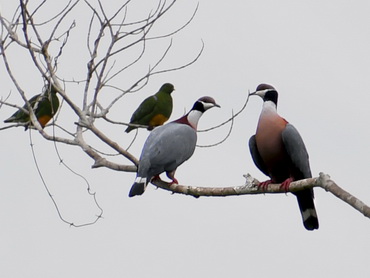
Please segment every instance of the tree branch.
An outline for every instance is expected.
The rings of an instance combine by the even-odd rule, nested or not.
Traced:
[[[158,180],[153,180],[152,183],[158,187],[175,193],[193,196],[194,198],[205,197],[220,197],[257,194],[274,194],[291,192],[292,193],[305,189],[320,187],[324,189],[362,213],[366,217],[370,218],[370,207],[365,204],[360,200],[341,188],[332,180],[331,180],[329,175],[322,173],[318,177],[300,180],[291,183],[287,192],[278,184],[270,184],[265,190],[257,186],[260,182],[248,174],[243,176],[246,178],[246,182],[243,186],[225,187],[200,187],[172,184]]]

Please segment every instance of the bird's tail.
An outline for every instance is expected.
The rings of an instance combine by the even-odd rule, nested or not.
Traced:
[[[29,128],[30,122],[29,124],[28,120],[24,120],[16,117],[16,115],[15,117],[14,115],[9,118],[5,120],[4,119],[4,123],[24,123],[25,131]]]
[[[147,178],[137,177],[134,184],[133,184],[131,188],[128,196],[131,197],[138,195],[142,195],[144,192],[146,188],[147,184]]]
[[[124,131],[127,133],[128,133],[135,128],[131,126],[128,126],[126,130]]]
[[[17,120],[17,119],[14,115],[10,117],[5,120],[4,119],[4,123],[9,123],[18,121]]]
[[[307,189],[295,193],[295,194],[297,198],[300,210],[302,217],[304,227],[308,230],[314,230],[319,228],[319,225],[315,207],[314,202],[313,190],[311,189]]]

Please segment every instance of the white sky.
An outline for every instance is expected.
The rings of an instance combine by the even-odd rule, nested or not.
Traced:
[[[126,196],[136,175],[104,169],[91,170],[92,161],[80,149],[58,145],[58,149],[67,164],[88,179],[104,211],[103,219],[94,225],[82,228],[72,228],[60,221],[33,162],[28,132],[18,129],[1,131],[0,164],[2,180],[0,187],[0,271],[2,277],[257,277],[369,277],[370,220],[322,189],[315,190],[320,230],[307,232],[302,225],[295,197],[291,195],[267,195],[220,198],[195,198],[171,194],[150,185],[143,196],[130,199]],[[197,63],[184,70],[153,77],[146,88],[137,95],[130,95],[111,114],[116,120],[126,121],[143,98],[153,93],[166,81],[175,84],[173,120],[179,117],[201,96],[211,95],[223,108],[209,110],[200,121],[200,128],[213,126],[227,118],[241,107],[249,90],[253,91],[259,83],[271,83],[279,92],[279,112],[300,131],[309,152],[312,172],[316,177],[320,171],[327,173],[342,187],[370,205],[370,187],[368,183],[370,144],[370,91],[370,1],[218,1],[202,0],[193,23],[173,38],[173,47],[165,66],[181,65],[194,57],[204,41],[206,49]],[[249,137],[254,134],[262,103],[259,98],[251,98],[245,111],[235,120],[233,133],[226,142],[216,148],[198,148],[192,158],[177,170],[177,179],[184,184],[198,186],[230,186],[243,184],[243,174],[248,173],[261,180],[267,179],[253,164],[248,147]],[[87,195],[85,182],[60,165],[52,142],[46,142],[34,131],[32,137],[41,171],[65,218],[77,224],[93,220],[98,211],[91,198]],[[57,74],[65,78],[83,78],[86,61],[85,46],[86,27],[78,24],[89,16],[84,5],[80,2],[77,24],[71,35],[78,45],[65,49],[69,59],[64,59]],[[13,57],[14,70],[31,97],[42,87],[41,77],[27,62],[27,53],[17,53]],[[166,32],[180,25],[190,16],[197,2],[190,0],[178,2],[156,32]],[[0,65],[1,96],[5,97],[12,90],[11,102],[23,103]],[[122,146],[127,146],[134,134],[127,135],[120,129],[106,126],[105,131]],[[227,132],[227,128],[207,134],[199,134],[198,144],[211,144],[223,138]],[[131,151],[138,157],[148,132],[142,130]],[[0,0],[3,15],[10,19],[14,8],[8,2]],[[0,120],[10,116],[14,110],[4,106],[0,111]],[[70,111],[65,105],[61,112],[61,120],[67,120]],[[164,44],[147,50],[159,56]],[[148,11],[155,6],[156,1],[146,1]],[[142,1],[130,10],[139,14]],[[122,87],[129,85],[128,77],[122,77]],[[116,162],[127,163],[123,158],[115,158]]]

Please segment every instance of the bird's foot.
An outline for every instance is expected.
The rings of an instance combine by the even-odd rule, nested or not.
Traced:
[[[178,184],[178,182],[176,178],[175,179],[175,175],[176,169],[170,172],[166,172],[167,177],[172,180],[170,184],[170,185],[174,184]]]
[[[172,182],[171,180],[170,185],[177,184],[178,184],[178,182],[176,178],[172,178]]]
[[[293,178],[289,178],[287,179],[283,182],[281,183],[280,188],[284,189],[286,193],[287,192],[288,192],[290,184],[293,180]]]
[[[258,187],[259,188],[260,188],[264,191],[266,191],[268,187],[268,185],[272,183],[272,182],[271,180],[267,180],[263,182],[261,182],[257,185]]]

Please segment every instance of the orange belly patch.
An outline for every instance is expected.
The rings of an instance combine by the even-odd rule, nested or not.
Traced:
[[[162,124],[168,120],[168,118],[161,114],[159,114],[155,115],[151,120],[150,119],[149,126],[157,126],[164,125]]]
[[[52,117],[51,117],[47,115],[43,116],[42,116],[38,118],[38,120],[41,126],[44,127],[45,127],[46,124],[50,121]]]

